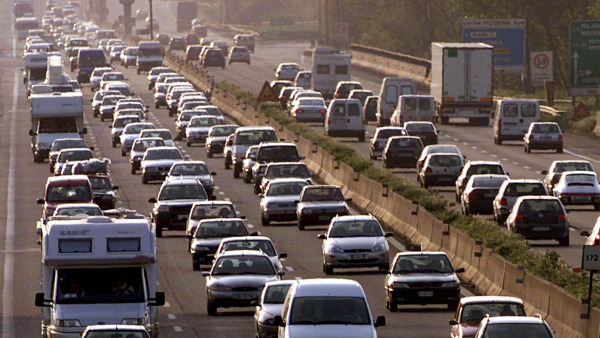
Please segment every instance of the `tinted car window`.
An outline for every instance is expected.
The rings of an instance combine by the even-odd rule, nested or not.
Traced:
[[[216,221],[214,222],[202,222],[198,228],[196,232],[196,238],[220,238],[236,236],[244,236],[249,235],[244,224],[242,221]]]
[[[342,192],[337,188],[314,188],[310,189],[306,189],[303,194],[302,201],[304,202],[327,201],[343,201],[344,199]]]
[[[373,220],[356,220],[354,221],[337,221],[332,224],[328,236],[332,238],[339,237],[368,237],[383,236],[381,228],[377,221]]]
[[[508,324],[504,323],[502,324],[492,324],[487,326],[484,333],[482,337],[484,338],[503,337],[537,337],[535,338],[552,337],[545,326],[541,324],[525,323],[512,323]]]
[[[253,250],[262,251],[270,257],[274,257],[276,253],[274,248],[272,244],[269,240],[242,240],[240,241],[229,241],[223,244],[221,252],[229,251],[242,250]]]
[[[349,104],[348,107],[348,116],[360,116],[360,106],[357,104]]]
[[[432,109],[432,105],[431,107],[432,100],[428,99],[420,98],[418,101],[418,106],[420,110],[430,110]]]
[[[283,182],[281,183],[270,183],[268,189],[266,193],[267,196],[279,196],[296,195],[300,195],[304,186],[308,185],[308,182],[297,182],[291,183]]]
[[[526,316],[523,305],[516,303],[475,303],[473,304],[466,304],[463,308],[459,322],[461,323],[473,325],[478,325],[487,313],[490,317],[503,316]]]
[[[406,130],[404,129],[383,129],[382,131],[381,129],[377,135],[377,138],[387,138],[395,136],[406,136],[408,135]]]
[[[410,273],[447,273],[454,272],[451,263],[445,255],[437,255],[421,254],[419,255],[408,255],[399,257],[393,269],[393,273],[407,274]]]
[[[557,125],[553,124],[535,124],[532,131],[535,133],[559,133],[560,131]]]
[[[178,184],[174,185],[166,185],[160,190],[159,200],[164,200],[187,199],[207,199],[206,194],[203,188],[200,184]]]
[[[173,175],[208,175],[209,173],[207,166],[203,164],[195,163],[197,164],[177,164],[172,167],[170,174]]]
[[[525,103],[521,105],[521,113],[522,117],[535,117],[536,115],[536,105],[534,104],[529,103]]]
[[[314,325],[331,323],[334,324],[367,325],[371,324],[371,320],[368,311],[367,306],[363,298],[359,297],[338,297],[329,296],[325,297],[295,297],[291,310],[289,322],[290,325]]]
[[[501,166],[499,165],[473,165],[475,166],[470,166],[467,172],[467,175],[486,174],[504,174],[504,172]]]
[[[514,197],[530,195],[546,195],[545,190],[542,183],[511,183],[506,186],[505,192],[504,190],[504,195],[510,197]]]
[[[335,104],[332,110],[332,116],[337,117],[344,117],[345,115],[345,105],[341,104]]]
[[[506,117],[517,117],[518,115],[518,105],[516,104],[505,104],[503,108],[503,116]]]
[[[429,162],[429,165],[434,166],[442,166],[440,167],[447,166],[457,166],[461,165],[461,158],[458,156],[453,156],[447,155],[449,156],[432,156]]]

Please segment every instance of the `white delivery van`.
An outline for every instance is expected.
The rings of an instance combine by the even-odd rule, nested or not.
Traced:
[[[155,235],[146,219],[114,219],[103,216],[93,216],[86,218],[77,218],[66,220],[50,220],[42,230],[42,271],[41,282],[42,292],[36,294],[35,305],[42,308],[42,337],[80,337],[87,325],[101,324],[143,325],[154,338],[158,336],[157,306],[165,305],[164,292],[157,292],[158,268],[157,263]]]
[[[292,338],[296,337],[361,338],[372,338],[377,337],[375,327],[385,326],[385,317],[379,315],[374,322],[366,296],[360,284],[354,280],[326,278],[323,279],[307,279],[295,281],[290,288],[283,305],[282,316],[274,316],[274,324],[278,326],[278,337]]]
[[[312,58],[311,81],[311,85],[312,89],[321,93],[324,98],[332,98],[336,89],[337,83],[341,81],[351,81],[351,54],[347,53],[330,50],[328,47],[319,47],[319,46],[314,49]]]
[[[364,142],[366,129],[364,112],[360,101],[356,99],[336,99],[331,101],[326,113],[325,124],[325,133],[327,136],[338,137],[357,137],[360,142]]]
[[[503,141],[512,140],[522,140],[532,122],[538,122],[540,119],[540,108],[538,100],[518,99],[503,99],[497,101],[496,105],[494,127],[494,144],[502,144]]]
[[[137,64],[137,74],[143,71],[150,71],[154,67],[162,66],[163,60],[163,54],[162,47],[159,41],[140,41],[138,45]]]
[[[380,91],[376,115],[377,126],[389,125],[391,116],[398,103],[398,98],[402,95],[407,95],[416,94],[416,87],[413,79],[409,78],[387,77],[383,79]]]
[[[403,126],[405,122],[418,121],[425,121],[435,123],[436,117],[435,102],[433,96],[423,95],[401,95],[398,100],[398,104],[391,118],[390,125],[397,126]]]

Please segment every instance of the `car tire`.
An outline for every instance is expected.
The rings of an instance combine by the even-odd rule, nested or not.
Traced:
[[[225,160],[224,166],[226,170],[229,170],[230,169],[230,165],[229,161]]]
[[[100,119],[101,122],[104,122],[105,120],[103,116],[101,116]]]
[[[126,156],[126,152],[122,150],[121,152],[121,156]]]
[[[449,303],[448,302],[447,308],[452,311],[456,311],[456,309],[457,309],[459,305],[459,301],[453,301]]]
[[[162,237],[162,227],[159,227],[157,224],[156,229],[156,237]]]
[[[192,264],[193,271],[200,271],[200,264],[197,262],[193,261]]]
[[[187,144],[186,142],[187,147],[191,147],[192,145],[192,143],[188,141]]]
[[[398,310],[398,303],[395,301],[391,299],[388,299],[387,304],[387,306],[390,312],[397,312]]]
[[[300,217],[299,217],[297,222],[297,226],[300,231],[303,231],[305,227],[305,225],[302,221]]]
[[[209,158],[213,158],[214,157],[212,152],[211,151],[207,151],[207,157]]]
[[[251,183],[251,177],[248,175],[244,174],[243,177],[244,184],[245,183],[249,183],[247,184]]]
[[[146,175],[142,175],[142,183],[144,184],[148,184],[148,181],[146,177],[144,176]]]
[[[600,203],[598,204],[594,204],[594,210],[596,211],[600,211]]]
[[[569,246],[570,244],[570,237],[568,233],[567,236],[563,238],[559,239],[558,240],[560,246]]]
[[[253,193],[257,195],[260,193],[260,186],[259,186],[256,184],[254,184],[253,189]]]
[[[563,147],[562,146],[558,148],[556,150],[557,153],[563,153]]]
[[[421,180],[422,187],[425,189],[428,189],[429,187],[429,185],[426,179],[427,178],[425,178]]]
[[[207,300],[207,314],[210,316],[217,316],[217,307],[216,305],[212,303]]]
[[[237,166],[234,166],[233,171],[233,177],[237,179],[238,177],[239,179],[240,173],[239,169],[238,169],[235,167]]]
[[[114,141],[112,141],[112,148],[116,148],[116,142]]]
[[[136,71],[139,76],[140,72],[139,67]]]
[[[156,109],[160,108],[160,105],[155,103],[155,107]]]
[[[261,214],[261,224],[264,226],[269,226],[270,224],[270,222],[268,218],[266,218],[264,214]]]
[[[132,165],[131,170],[131,174],[135,175],[137,171],[136,170]]]
[[[324,262],[323,265],[323,272],[327,275],[332,275],[333,273],[333,267],[329,266]]]
[[[359,142],[365,142],[365,132],[361,132],[358,137]]]

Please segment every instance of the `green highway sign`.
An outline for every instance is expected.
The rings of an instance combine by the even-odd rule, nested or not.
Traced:
[[[572,96],[600,96],[600,20],[583,20],[581,21],[571,21],[569,33],[569,57],[570,63],[569,94]]]

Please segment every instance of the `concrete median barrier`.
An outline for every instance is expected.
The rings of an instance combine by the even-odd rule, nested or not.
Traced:
[[[549,312],[546,319],[558,337],[579,337],[586,336],[590,325],[589,321],[580,319],[580,315],[584,313],[585,305],[580,302],[580,301],[569,295],[563,290],[556,286],[552,285],[550,288],[550,299]]]

